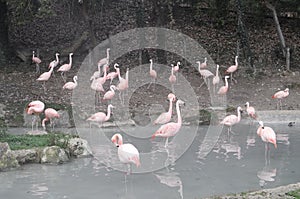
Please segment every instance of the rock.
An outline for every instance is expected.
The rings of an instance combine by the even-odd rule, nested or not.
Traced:
[[[4,142],[6,143],[0,143],[0,171],[5,170],[11,168],[15,168],[20,166],[13,152],[11,151],[9,146],[8,143]]]
[[[4,118],[5,116],[5,111],[4,110],[6,106],[4,104],[0,104],[0,118]]]
[[[32,163],[39,163],[40,161],[39,154],[37,150],[38,149],[24,149],[22,150],[17,150],[13,151],[14,154],[16,158],[19,163],[19,164]]]
[[[68,143],[68,147],[70,150],[71,155],[75,156],[76,157],[83,157],[92,156],[92,151],[86,140],[79,138],[71,138]]]
[[[59,164],[69,161],[69,158],[65,150],[57,146],[52,146],[48,147],[45,147],[42,152],[41,157],[41,163]]]

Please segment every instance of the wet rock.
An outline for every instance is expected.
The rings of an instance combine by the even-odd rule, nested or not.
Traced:
[[[9,146],[8,143],[4,142],[6,143],[0,143],[0,171],[6,170],[7,169],[19,167],[18,161],[17,160],[13,152],[11,151]]]
[[[68,147],[70,150],[71,155],[75,157],[83,157],[92,156],[92,151],[87,141],[83,139],[79,138],[71,138],[68,143]]]
[[[48,147],[45,147],[42,152],[41,157],[41,163],[59,164],[69,161],[69,158],[65,150],[57,146],[52,146]]]
[[[39,154],[37,150],[38,149],[22,149],[24,150],[19,150],[13,151],[14,154],[16,158],[19,163],[19,164],[32,163],[39,163],[40,161]]]

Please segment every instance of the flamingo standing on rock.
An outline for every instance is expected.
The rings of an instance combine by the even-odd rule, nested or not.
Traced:
[[[38,81],[43,81],[44,94],[46,91],[45,82],[48,81],[51,76],[52,73],[55,66],[51,66],[50,70],[47,72],[43,72],[45,73],[41,74],[37,80]]]
[[[52,108],[48,108],[43,112],[45,113],[45,117],[42,121],[42,126],[45,131],[46,129],[46,125],[45,123],[50,120],[50,126],[52,126],[52,131],[54,128],[54,124],[53,119],[56,118],[60,118],[60,117],[59,113],[54,109]]]
[[[262,140],[265,144],[265,148],[267,152],[268,148],[269,150],[268,143],[270,143],[274,144],[274,147],[277,148],[276,137],[276,135],[273,129],[269,127],[264,126],[263,122],[261,121],[259,121],[259,125],[260,125],[257,130],[257,135],[261,137]]]
[[[236,81],[233,77],[233,73],[238,69],[238,56],[235,56],[235,65],[230,66],[225,72],[227,74],[228,74],[230,73],[231,83],[233,79],[237,84],[237,79]]]
[[[240,122],[241,118],[241,113],[242,109],[243,108],[239,107],[237,109],[237,115],[229,115],[224,118],[220,123],[221,124],[226,125],[228,128],[228,136],[230,132],[232,133],[232,129],[231,131],[232,125],[233,126],[238,123]]]
[[[200,89],[204,83],[208,84],[207,83],[206,79],[215,75],[210,71],[206,69],[202,69],[201,66],[201,62],[199,61],[197,61],[198,65],[198,69],[201,76],[203,77],[204,81],[200,86]]]
[[[87,121],[93,122],[100,123],[100,127],[102,127],[103,123],[109,120],[111,115],[111,109],[115,107],[114,106],[110,104],[109,103],[107,110],[107,114],[106,114],[103,112],[98,112],[94,114],[87,119]]]
[[[169,104],[169,108],[168,112],[161,113],[158,118],[154,121],[154,125],[159,124],[164,124],[170,121],[171,119],[172,113],[172,109],[173,103],[176,99],[175,95],[172,93],[171,92],[168,96]]]
[[[36,130],[38,130],[37,116],[43,112],[45,107],[45,104],[42,102],[38,100],[34,101],[33,101],[28,104],[26,108],[26,113],[30,115],[34,115],[32,119],[32,132],[33,130],[33,126],[35,122],[36,124]]]
[[[287,97],[289,94],[289,88],[287,88],[283,91],[279,91],[275,93],[272,97],[272,99],[278,99],[277,105],[277,109],[279,109],[279,105],[281,110],[282,108],[282,101],[281,101],[282,99]]]
[[[207,68],[207,58],[205,56],[204,61],[204,62],[200,64],[200,68],[202,69]]]
[[[74,82],[68,82],[64,84],[63,89],[63,90],[67,89],[68,90],[74,90],[77,86],[78,85],[77,80],[78,79],[77,76],[74,76],[73,79]]]
[[[120,72],[118,75],[119,80],[119,84],[117,85],[117,89],[120,91],[119,96],[121,103],[122,104],[124,105],[124,93],[127,88],[128,90],[129,73],[129,69],[128,67],[125,75],[125,79],[121,77]]]
[[[37,57],[35,57],[35,51],[33,51],[32,60],[32,62],[36,64],[36,73],[40,73],[40,69],[39,64],[41,63],[41,59]]]
[[[219,95],[225,95],[228,91],[229,85],[228,84],[228,80],[226,80],[230,77],[229,76],[225,76],[225,85],[221,87],[220,88],[218,92]]]
[[[57,71],[62,73],[61,74],[61,75],[65,83],[66,81],[66,80],[64,76],[65,74],[65,72],[67,72],[71,69],[72,65],[72,59],[73,53],[70,53],[69,56],[69,63],[67,64],[65,64],[61,66],[60,67]]]
[[[150,61],[150,69],[149,73],[152,80],[150,84],[148,85],[147,89],[149,89],[152,83],[153,85],[154,83],[154,89],[155,87],[155,81],[157,77],[157,73],[153,68],[153,60],[152,59],[148,60]]]
[[[176,105],[177,116],[178,120],[176,124],[176,122],[170,122],[163,125],[152,135],[152,139],[154,139],[156,137],[166,137],[165,148],[168,146],[168,138],[172,136],[175,136],[180,129],[182,125],[182,120],[180,111],[180,107],[178,106],[184,105],[184,102],[181,100],[177,100]]]
[[[117,133],[112,136],[111,140],[118,148],[118,156],[121,163],[127,164],[128,168],[127,176],[128,175],[131,173],[131,168],[130,164],[135,164],[137,168],[138,167],[140,166],[140,162],[139,153],[136,147],[133,145],[129,143],[125,144],[123,144],[123,139],[121,135]]]
[[[58,58],[59,54],[60,53],[56,53],[56,55],[55,53],[56,59],[51,62],[50,63],[48,67],[49,68],[54,67],[55,68],[59,63],[59,56]]]

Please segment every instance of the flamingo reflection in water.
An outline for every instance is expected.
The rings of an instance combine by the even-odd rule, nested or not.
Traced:
[[[176,172],[167,172],[165,173],[158,173],[154,174],[159,180],[161,184],[164,184],[170,187],[178,187],[178,191],[179,193],[181,198],[183,199],[183,184],[179,176],[177,175],[180,175]]]

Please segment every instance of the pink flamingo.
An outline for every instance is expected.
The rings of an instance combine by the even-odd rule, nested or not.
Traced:
[[[38,100],[30,102],[26,108],[26,113],[30,115],[34,114],[32,121],[32,132],[33,130],[33,126],[35,122],[36,124],[36,130],[38,130],[37,116],[43,112],[45,107],[45,104],[42,102]]]
[[[203,69],[207,67],[207,58],[205,56],[204,60],[206,60],[204,62],[200,64],[200,68]]]
[[[110,48],[107,48],[106,52],[107,56],[106,57],[99,60],[98,63],[98,67],[102,66],[103,65],[109,65],[109,54]]]
[[[228,68],[227,69],[225,72],[226,74],[230,73],[231,83],[233,79],[236,83],[237,81],[233,78],[233,74],[238,68],[238,56],[235,56],[235,65],[233,65]]]
[[[64,76],[65,72],[67,72],[71,69],[72,65],[72,59],[73,53],[70,53],[69,56],[69,63],[67,64],[65,64],[61,66],[60,67],[57,71],[62,73],[61,74],[61,75],[65,83],[65,81],[66,81]]]
[[[51,66],[50,70],[47,72],[42,73],[37,80],[38,81],[43,81],[43,84],[44,92],[46,92],[45,82],[48,81],[51,76],[52,73],[55,66]]]
[[[204,81],[200,86],[200,89],[205,82],[207,85],[207,78],[211,77],[215,76],[214,75],[211,71],[204,69],[201,68],[201,64],[200,61],[197,61],[198,65],[198,69],[201,76],[203,77]]]
[[[152,135],[152,139],[153,139],[157,136],[158,137],[166,137],[165,147],[169,146],[168,145],[168,138],[172,136],[175,136],[180,129],[182,125],[182,120],[180,111],[180,107],[179,106],[184,104],[185,103],[181,100],[177,100],[176,105],[177,117],[178,119],[177,123],[173,122],[170,122],[163,125]]]
[[[74,90],[77,86],[78,85],[77,80],[78,79],[77,76],[74,76],[73,79],[74,82],[68,82],[64,84],[63,89],[63,90],[67,89],[68,90]]]
[[[153,68],[153,60],[152,59],[148,60],[150,61],[150,69],[149,73],[152,80],[150,84],[149,84],[147,88],[148,90],[153,82],[154,85],[154,89],[155,87],[155,81],[157,77],[157,73]]]
[[[140,166],[140,162],[139,153],[136,147],[133,145],[129,143],[125,144],[123,144],[123,139],[121,135],[117,133],[112,136],[111,140],[118,148],[118,156],[121,163],[127,164],[128,168],[127,176],[128,175],[129,175],[131,171],[131,167],[130,164],[135,164],[137,168],[138,167]]]
[[[174,72],[178,72],[179,70],[179,66],[182,64],[178,61],[175,67],[174,68]]]
[[[35,57],[35,51],[33,51],[32,60],[32,62],[36,64],[36,73],[40,73],[40,69],[39,64],[41,63],[41,59],[37,57]]]
[[[172,68],[171,69],[171,74],[169,78],[169,82],[171,83],[172,88],[172,92],[175,93],[174,89],[174,85],[176,81],[176,76],[174,74],[174,66],[175,65],[171,64]]]
[[[248,115],[252,118],[256,120],[257,118],[257,116],[255,112],[255,108],[251,106],[250,106],[249,102],[246,102],[245,106],[247,107],[246,110]]]
[[[265,142],[265,149],[268,150],[268,143],[270,143],[274,144],[274,147],[277,148],[276,137],[276,135],[273,129],[269,127],[264,126],[263,122],[261,121],[259,121],[259,125],[260,125],[257,130],[257,135],[261,137],[262,141]]]
[[[220,82],[219,73],[219,65],[217,65],[216,72],[216,74],[213,78],[213,82],[214,88],[213,86],[214,90],[214,94],[216,90],[216,87],[219,83]]]
[[[228,80],[229,76],[225,76],[225,85],[221,87],[220,88],[218,92],[219,95],[225,95],[228,91],[228,87],[229,87],[227,78]]]
[[[105,91],[102,84],[101,83],[101,79],[99,78],[92,77],[94,78],[91,80],[93,80],[90,87],[91,87],[91,89],[95,91],[95,99],[96,99],[95,103],[97,104],[99,102],[98,99],[100,99],[100,92],[105,92]]]
[[[56,53],[55,56],[56,56],[56,60],[54,60],[51,62],[50,63],[48,67],[49,68],[53,67],[54,69],[59,63],[59,56],[58,58],[59,54],[60,53]]]
[[[240,122],[241,118],[241,113],[242,109],[243,108],[239,107],[237,109],[237,115],[229,115],[224,118],[220,123],[221,124],[226,125],[228,128],[229,126],[228,131],[228,136],[231,131],[233,133],[231,129],[232,127],[233,126],[238,123]]]
[[[120,72],[118,75],[119,80],[119,84],[117,85],[117,89],[120,91],[119,96],[120,99],[122,104],[124,104],[124,92],[127,88],[128,90],[129,73],[129,69],[128,67],[125,75],[125,79],[120,76]]]
[[[43,112],[45,113],[45,117],[42,121],[42,125],[44,130],[46,130],[46,124],[45,126],[46,121],[49,121],[50,119],[50,126],[52,126],[52,130],[54,129],[54,125],[53,120],[55,118],[60,118],[60,117],[59,113],[54,109],[52,108],[48,108]]]
[[[110,90],[105,93],[103,97],[103,100],[110,100],[114,97],[115,93],[116,88],[117,90],[116,86],[112,85],[110,86]]]
[[[111,109],[115,107],[114,106],[110,104],[109,103],[107,110],[107,115],[103,112],[98,112],[89,117],[87,120],[88,121],[100,123],[100,127],[102,127],[103,123],[104,122],[105,122],[109,120],[111,115]]]
[[[284,98],[286,98],[289,94],[289,88],[287,88],[283,91],[279,91],[275,93],[272,97],[272,99],[278,99],[277,105],[277,109],[279,109],[278,104],[280,107],[281,110],[282,108],[282,104],[281,100]]]
[[[111,85],[113,80],[113,79],[117,77],[118,77],[118,75],[120,72],[119,68],[116,68],[120,65],[116,63],[115,65],[114,63],[114,68],[116,71],[115,72],[111,72],[107,74],[106,78],[111,80],[110,83]]]
[[[169,108],[168,112],[161,113],[158,118],[154,121],[154,125],[159,124],[164,124],[170,121],[171,119],[172,113],[172,109],[173,103],[176,99],[175,95],[172,93],[171,92],[168,96],[169,104]]]

